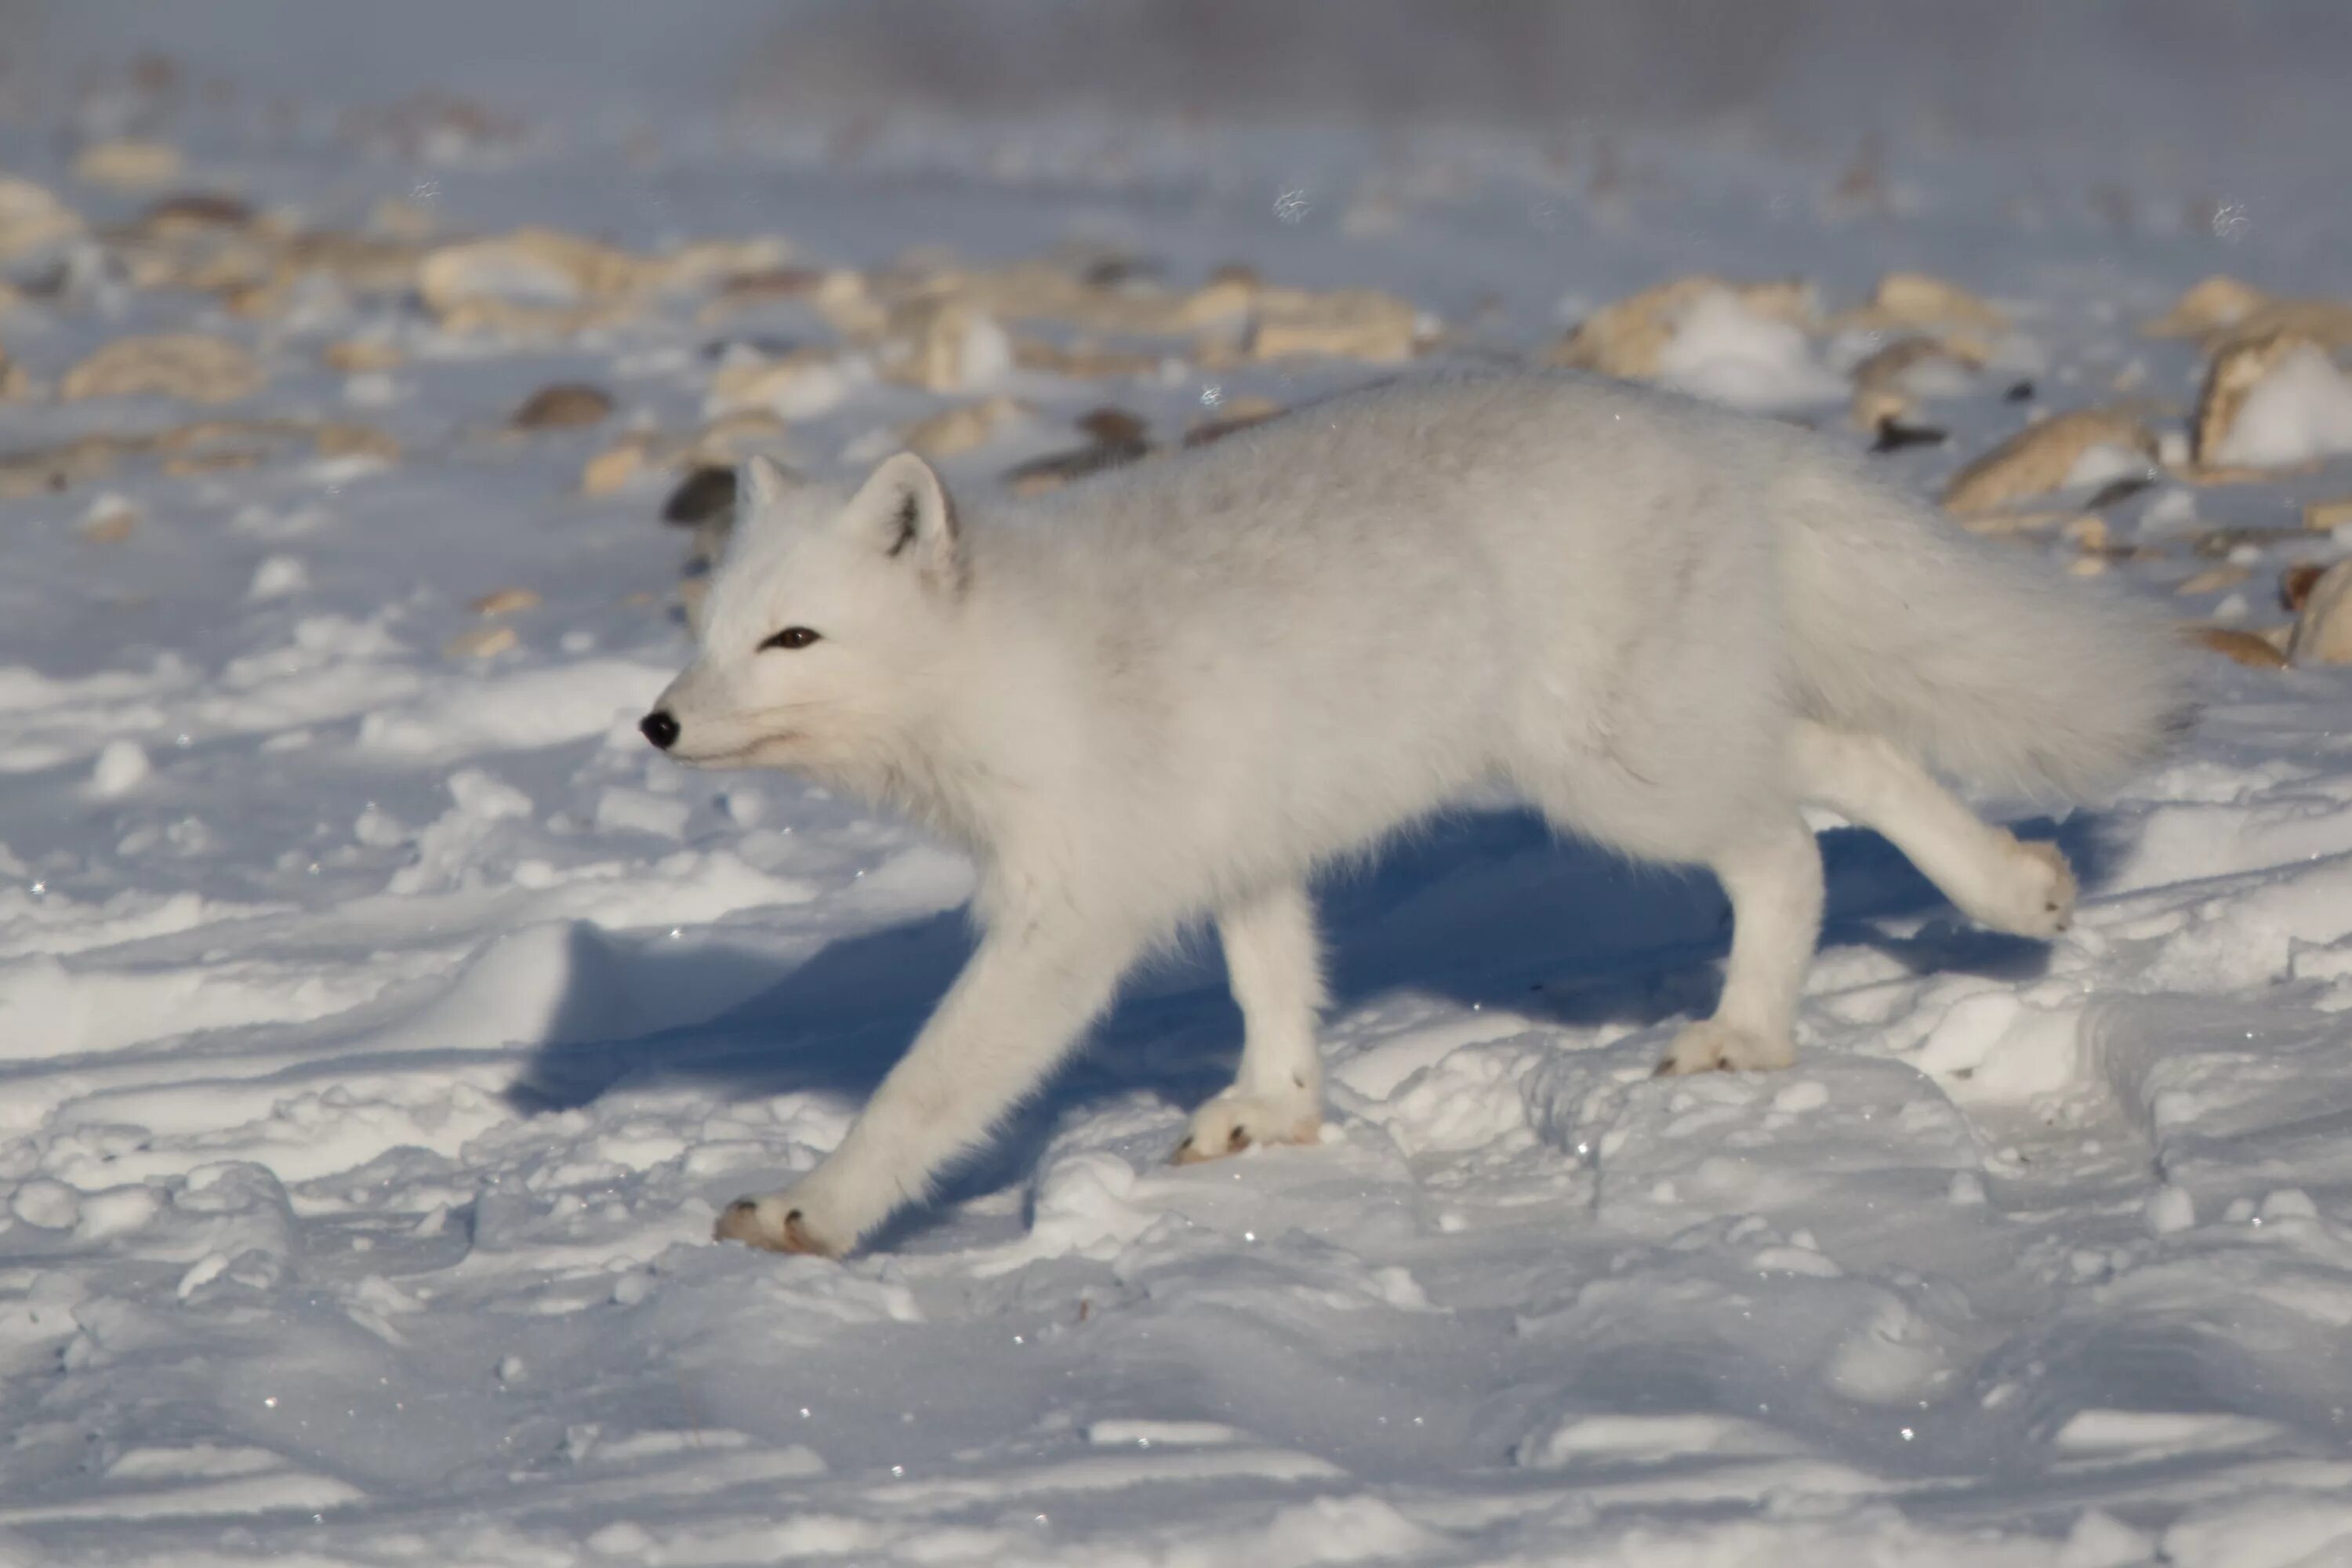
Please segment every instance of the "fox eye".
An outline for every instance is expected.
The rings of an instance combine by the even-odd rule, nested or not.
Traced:
[[[760,645],[761,650],[776,649],[802,649],[820,640],[820,634],[809,627],[795,626],[787,627],[769,637]]]

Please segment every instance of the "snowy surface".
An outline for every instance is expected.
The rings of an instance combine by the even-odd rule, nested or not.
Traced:
[[[583,499],[579,465],[629,421],[692,429],[726,333],[679,312],[546,346],[443,337],[412,305],[318,300],[291,326],[103,281],[0,318],[0,343],[45,379],[125,331],[205,327],[256,345],[274,376],[248,411],[373,420],[403,444],[388,466],[305,458],[0,503],[0,1557],[27,1563],[1482,1563],[2326,1568],[2352,1555],[2352,677],[2213,665],[2202,721],[2179,755],[2099,811],[2023,820],[2065,845],[2089,885],[2076,929],[2051,949],[1972,931],[1876,837],[1830,827],[1832,913],[1791,1073],[1654,1082],[1663,1038],[1713,990],[1725,911],[1706,882],[1612,866],[1509,814],[1444,823],[1327,889],[1339,995],[1326,1034],[1336,1105],[1324,1146],[1170,1168],[1186,1110],[1225,1081],[1238,1031],[1213,952],[1140,974],[1090,1049],[945,1196],[843,1265],[708,1245],[716,1205],[814,1164],[908,1037],[965,952],[966,867],[906,828],[780,777],[686,775],[630,728],[688,651],[658,481]],[[1925,489],[2027,418],[2136,391],[2182,416],[2201,362],[2135,327],[2214,269],[2300,296],[2352,297],[2347,218],[2135,163],[2111,171],[2125,203],[2014,148],[1887,154],[1884,194],[1858,208],[1832,195],[1844,158],[1660,134],[1545,149],[1470,131],[1400,136],[883,121],[862,139],[726,128],[695,112],[400,158],[347,139],[335,75],[310,74],[303,115],[216,105],[166,123],[200,186],[350,226],[381,196],[413,197],[452,233],[551,222],[628,245],[777,235],[812,262],[874,267],[919,244],[1002,261],[1076,241],[1132,252],[1184,286],[1236,259],[1285,284],[1387,288],[1457,330],[1453,356],[1529,354],[1588,309],[1682,272],[1803,277],[1846,306],[1889,267],[1929,268],[2004,304],[2026,369],[1932,387],[1920,407],[1954,439],[1879,458]],[[2277,569],[2344,552],[2328,534],[2292,534],[2303,501],[2352,489],[2345,464],[2258,483],[2150,491],[2109,506],[2123,574],[2196,617],[2266,624]],[[1170,437],[1224,398],[1301,396],[1386,372],[1342,363],[1206,372],[1107,383],[1012,372],[1028,416],[947,474],[980,487],[1113,401]],[[1842,442],[1841,349],[1714,305],[1671,365],[1691,385],[1810,419]],[[842,470],[947,400],[872,382],[792,431],[805,467]],[[68,113],[0,127],[0,160],[106,220],[139,204],[71,181]],[[499,435],[514,405],[555,380],[600,384],[621,405],[603,430]],[[15,447],[182,416],[159,404],[0,408]],[[446,656],[478,595],[535,590],[494,658]],[[317,351],[373,327],[408,349],[398,369],[342,376]],[[2244,581],[2218,583],[2207,531],[2227,527]],[[2335,152],[2280,147],[2275,189]],[[87,538],[89,518],[129,508],[127,539]]]

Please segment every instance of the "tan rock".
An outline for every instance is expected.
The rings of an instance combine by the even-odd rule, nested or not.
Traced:
[[[759,452],[776,458],[783,451],[788,427],[782,418],[767,407],[753,407],[725,413],[708,422],[672,460],[678,466],[715,465],[730,467]]]
[[[492,624],[471,627],[452,637],[443,644],[442,652],[446,658],[487,659],[514,648],[519,643],[519,635],[510,624]]]
[[[541,601],[541,595],[533,589],[519,586],[509,586],[492,591],[471,600],[469,607],[477,614],[488,618],[519,613],[537,606]]]
[[[706,401],[706,411],[716,416],[760,409],[775,417],[789,419],[817,417],[840,403],[851,388],[849,367],[842,356],[824,349],[803,348],[773,359],[747,358],[722,364],[714,376]]]
[[[1857,363],[1852,374],[1855,387],[1848,416],[1855,427],[1874,431],[1886,420],[1908,413],[1911,400],[1901,385],[1906,377],[1920,367],[1941,360],[1971,373],[1982,369],[1986,354],[1967,340],[1956,342],[1932,336],[1911,334],[1888,342]]]
[[[85,230],[82,218],[43,186],[14,176],[0,174],[0,263],[79,235]]]
[[[2231,431],[2252,389],[2283,362],[2303,349],[2324,353],[2311,338],[2281,331],[2257,338],[2237,340],[2219,350],[2210,363],[2200,398],[2193,430],[2193,459],[2203,468],[2220,467]]]
[[[1260,290],[1249,340],[1249,353],[1259,361],[1307,356],[1354,359],[1375,363],[1402,363],[1413,358],[1417,347],[1419,315],[1409,302],[1371,289],[1345,289],[1318,295]]]
[[[907,427],[899,437],[907,448],[929,458],[945,458],[973,450],[988,443],[1022,415],[1020,405],[1007,395],[998,395],[940,411]]]
[[[2286,656],[2295,665],[2352,665],[2352,559],[2332,564],[2313,583],[2294,625]]]
[[[66,490],[109,473],[122,458],[144,448],[145,443],[135,437],[91,436],[37,449],[0,455],[0,499],[18,499]]]
[[[2225,275],[2213,275],[2189,289],[2165,315],[2142,326],[2142,334],[2153,337],[2201,337],[2232,326],[2269,302],[2270,297],[2259,289]]]
[[[509,427],[521,431],[583,428],[599,423],[611,415],[615,405],[610,395],[589,384],[562,383],[541,387],[511,414]]]
[[[1828,324],[1831,328],[1883,331],[1927,328],[1963,329],[1979,333],[1996,333],[2006,330],[2010,322],[2004,313],[1971,291],[1947,280],[1924,273],[1898,270],[1884,274],[1866,306],[1837,315]]]
[[[406,356],[396,343],[380,338],[353,338],[329,343],[321,352],[322,362],[330,368],[347,374],[387,372],[398,368],[406,362]]]
[[[240,230],[253,226],[257,217],[249,205],[234,195],[207,192],[185,192],[163,197],[150,205],[134,225],[134,233],[147,238],[173,239],[221,230]]]
[[[2200,571],[2178,585],[2175,591],[2181,597],[2224,592],[2241,585],[2251,578],[2251,569],[2239,564],[2224,563]]]
[[[131,395],[162,395],[205,403],[224,403],[248,396],[266,384],[267,375],[251,352],[231,340],[196,333],[175,333],[115,340],[68,372],[60,385],[60,395],[68,400]]]
[[[1104,349],[1084,340],[1066,346],[1028,335],[1015,334],[1013,339],[1013,364],[1023,370],[1081,379],[1139,378],[1154,374],[1160,371],[1164,356],[1139,350]]]
[[[387,433],[365,425],[330,421],[318,426],[313,437],[316,455],[323,458],[365,457],[386,462],[397,461],[401,454],[397,440]]]
[[[961,299],[919,300],[893,315],[889,341],[883,349],[882,368],[887,377],[940,393],[975,390],[995,381],[1013,364],[1011,338],[992,316]]]
[[[2186,628],[2186,635],[2191,642],[2251,668],[2283,668],[2289,664],[2288,657],[2271,642],[2259,635],[2237,628],[2219,626],[2198,626]]]
[[[2315,500],[2306,503],[2302,513],[2305,528],[2315,531],[2329,531],[2352,525],[2352,496]]]
[[[84,148],[77,154],[71,169],[77,180],[125,191],[151,189],[180,178],[184,163],[179,149],[167,143],[145,140],[123,139],[97,142]]]
[[[649,443],[643,436],[627,437],[594,455],[583,466],[580,481],[581,493],[593,498],[614,493],[646,468]]]
[[[626,316],[643,296],[659,285],[665,274],[659,262],[556,229],[527,226],[499,237],[441,247],[427,254],[417,268],[417,288],[426,305],[449,331],[562,335]]]
[[[0,349],[0,403],[19,403],[30,401],[37,395],[37,384],[26,368],[8,355],[5,349]]]
[[[2154,460],[2157,439],[2137,416],[2119,411],[2091,409],[2061,414],[2030,426],[1958,471],[1947,487],[1942,502],[1953,513],[1968,516],[2000,510],[2014,503],[2063,488],[2086,451],[2106,444],[2140,453]]]
[[[2281,573],[2278,594],[2281,606],[2291,613],[2300,612],[2310,597],[2313,589],[2327,569],[2325,565],[2311,561],[2290,563]]]
[[[120,542],[134,532],[142,518],[141,510],[122,496],[104,493],[94,500],[77,524],[77,531],[82,538],[96,542]]]
[[[1660,356],[1694,305],[1713,293],[1728,292],[1757,315],[1809,328],[1814,323],[1815,307],[1811,288],[1799,279],[1736,283],[1704,274],[1678,279],[1606,306],[1580,323],[1548,356],[1549,363],[1620,377],[1643,379],[1656,375]]]

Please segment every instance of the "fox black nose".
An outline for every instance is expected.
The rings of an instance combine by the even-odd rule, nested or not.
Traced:
[[[680,734],[680,728],[676,719],[668,711],[657,710],[646,715],[641,721],[639,728],[646,739],[657,748],[667,751],[675,743]]]

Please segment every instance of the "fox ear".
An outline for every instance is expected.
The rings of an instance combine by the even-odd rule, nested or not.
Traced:
[[[959,584],[961,570],[958,525],[954,506],[938,475],[923,458],[911,453],[901,453],[882,462],[851,502],[844,521],[888,558],[909,562],[945,586]]]
[[[772,458],[762,455],[750,456],[740,467],[736,478],[736,489],[739,501],[755,509],[772,504],[781,500],[799,484],[797,478]]]

